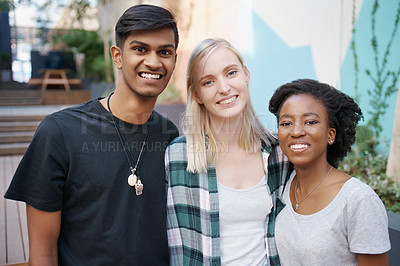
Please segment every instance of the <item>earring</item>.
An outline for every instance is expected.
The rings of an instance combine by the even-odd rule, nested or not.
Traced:
[[[329,143],[332,144],[333,142],[333,140],[331,139],[329,139]]]

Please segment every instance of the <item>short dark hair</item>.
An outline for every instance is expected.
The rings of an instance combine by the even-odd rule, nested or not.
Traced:
[[[170,11],[161,7],[152,5],[136,5],[131,7],[124,12],[116,24],[115,29],[115,35],[116,45],[119,47],[123,47],[124,41],[131,31],[135,31],[152,30],[163,28],[169,28],[173,30],[175,38],[175,50],[177,49],[179,41],[179,37],[176,22],[174,17]]]
[[[330,164],[336,168],[351,149],[351,145],[355,142],[356,134],[356,127],[358,123],[363,117],[361,110],[351,97],[327,84],[310,79],[299,79],[283,85],[275,91],[269,103],[269,111],[276,116],[279,124],[279,114],[282,106],[286,100],[292,95],[307,94],[315,98],[325,106],[328,116],[330,127],[335,128],[336,132],[335,142],[331,145],[328,145],[327,154],[327,159]]]

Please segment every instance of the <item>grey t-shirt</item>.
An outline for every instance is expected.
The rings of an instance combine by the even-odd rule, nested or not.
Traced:
[[[276,228],[276,242],[279,255],[282,265],[357,265],[356,253],[367,254],[380,254],[390,250],[387,214],[382,202],[376,193],[366,184],[355,178],[348,179],[331,203],[319,212],[309,215],[302,215],[295,212],[290,202],[289,192],[295,173],[293,173],[285,190],[283,199],[286,206],[277,217]]]
[[[220,228],[220,238],[221,260],[222,265],[251,265],[255,266],[267,264],[267,248],[265,238],[265,219],[270,214],[273,205],[271,196],[266,183],[266,178],[262,177],[258,184],[249,188],[239,189],[228,187],[219,182],[218,183],[219,208]]]

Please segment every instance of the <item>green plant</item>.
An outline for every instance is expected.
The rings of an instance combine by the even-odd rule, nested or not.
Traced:
[[[374,71],[370,70],[370,68],[365,68],[365,73],[370,79],[374,87],[367,90],[370,99],[369,101],[371,108],[368,112],[370,116],[367,121],[368,130],[372,133],[371,139],[366,141],[371,145],[370,152],[373,152],[380,143],[380,137],[383,129],[380,123],[382,118],[385,114],[388,107],[387,100],[396,92],[400,75],[400,67],[396,70],[392,70],[388,69],[388,60],[392,47],[393,41],[399,27],[400,15],[400,1],[397,9],[394,23],[389,40],[387,44],[382,58],[379,57],[379,45],[376,33],[376,17],[379,6],[379,0],[375,0],[371,12],[371,36],[372,34],[371,44],[374,56]],[[356,48],[356,43],[355,39],[356,29],[355,25],[356,21],[356,0],[353,0],[352,25],[352,30],[353,36],[351,44],[351,49],[354,61],[355,79],[355,84],[354,86],[355,92],[354,98],[358,103],[360,99],[360,95],[358,91],[359,71],[358,56]]]
[[[356,32],[355,24],[356,20],[356,0],[353,0],[352,7],[352,32],[353,36],[350,47],[353,55],[354,62],[355,78],[355,82],[354,89],[355,93],[354,98],[356,102],[359,102],[360,98],[360,96],[358,90],[358,86],[359,78],[358,73],[359,75],[358,59],[358,55],[356,49],[356,44],[354,36],[355,36]]]
[[[107,65],[104,58],[103,51],[103,42],[97,32],[93,31],[89,31],[77,29],[67,31],[58,31],[54,32],[51,38],[53,45],[65,50],[74,50],[79,53],[81,53],[85,56],[82,68],[82,75],[89,78],[95,79],[99,74],[103,80],[104,79],[106,70],[106,68],[109,68],[109,71],[112,72],[112,64]]]
[[[371,27],[372,37],[371,44],[374,53],[375,73],[369,69],[366,69],[366,73],[376,87],[367,91],[371,98],[370,103],[372,108],[368,113],[373,117],[366,123],[371,127],[374,136],[377,140],[383,129],[380,123],[380,118],[385,114],[388,107],[387,101],[390,96],[397,92],[398,81],[400,76],[400,64],[397,71],[387,70],[388,59],[393,41],[399,26],[400,14],[400,0],[398,6],[395,20],[393,28],[381,62],[379,61],[378,45],[378,41],[375,28],[376,24],[376,16],[379,6],[379,1],[375,0],[371,15]]]
[[[11,55],[7,53],[1,52],[0,53],[0,69],[11,69]]]
[[[13,1],[9,0],[0,0],[0,12],[5,12],[9,11],[9,10],[14,8]]]
[[[356,143],[353,147],[356,153],[356,156],[360,156],[361,154],[365,154],[366,152],[374,154],[376,153],[376,141],[372,131],[371,131],[370,127],[362,125],[358,125],[356,131]]]
[[[395,212],[400,214],[400,185],[393,179],[386,175],[387,156],[378,153],[374,154],[366,151],[357,156],[354,151],[348,155],[343,161],[339,167],[339,169],[347,173],[352,176],[357,178],[366,183],[377,193],[388,211]]]
[[[388,60],[394,38],[399,27],[400,9],[400,0],[396,12],[396,16],[393,28],[391,32],[390,38],[383,53],[383,57],[379,58],[378,41],[376,34],[376,16],[379,6],[379,1],[375,0],[372,8],[371,17],[371,29],[372,37],[371,42],[374,58],[374,71],[369,68],[365,68],[365,72],[367,76],[371,81],[373,85],[373,89],[368,89],[368,93],[371,110],[367,112],[370,116],[366,125],[358,126],[357,129],[356,142],[351,153],[346,157],[340,166],[339,169],[363,181],[372,187],[382,200],[387,210],[394,212],[400,213],[400,185],[393,179],[386,175],[387,156],[380,153],[377,148],[381,140],[380,136],[383,129],[380,123],[388,107],[387,100],[396,92],[400,75],[400,67],[395,71],[388,69]],[[358,103],[361,97],[358,91],[359,57],[356,50],[355,33],[356,35],[355,18],[355,0],[353,0],[353,38],[351,44],[351,50],[353,54],[355,75],[355,99]]]

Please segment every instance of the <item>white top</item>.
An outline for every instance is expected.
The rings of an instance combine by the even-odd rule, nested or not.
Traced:
[[[264,238],[265,232],[265,221],[272,208],[272,200],[266,182],[265,178],[262,178],[258,184],[250,188],[244,189],[236,189],[225,186],[219,182],[218,183],[220,230],[221,261],[222,265],[241,265],[267,265],[267,250]]]
[[[283,199],[286,206],[277,217],[275,232],[277,248],[282,265],[357,265],[356,253],[367,254],[379,254],[387,252],[390,248],[387,214],[382,202],[376,193],[366,184],[355,178],[352,178],[345,182],[341,189],[331,203],[319,212],[309,215],[302,215],[295,212],[290,202],[289,192],[295,173],[293,173],[285,189]]]

